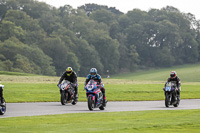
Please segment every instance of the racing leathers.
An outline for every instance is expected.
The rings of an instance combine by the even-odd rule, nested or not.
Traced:
[[[176,91],[178,95],[180,95],[181,87],[181,82],[179,77],[177,76],[173,78],[169,77],[171,78],[168,78],[168,79],[166,83],[165,82],[165,86],[166,88],[166,84],[169,82],[171,82],[175,84],[176,86]]]
[[[64,72],[59,81],[58,85],[62,83],[61,82],[64,80],[67,80],[72,83],[73,88],[74,86],[75,92],[76,100],[78,100],[78,89],[77,76],[75,72],[71,72],[73,73],[69,76],[68,77],[67,72]]]
[[[94,75],[96,76],[91,76],[91,74],[89,74],[86,78],[85,84],[86,86],[88,82],[92,79],[96,81],[99,85],[101,85],[100,89],[101,89],[102,94],[103,92],[103,101],[104,107],[106,102],[105,90],[104,86],[102,82],[101,77],[99,74]]]
[[[5,101],[3,101],[3,85],[0,85],[0,96],[1,102],[0,100],[1,104]]]

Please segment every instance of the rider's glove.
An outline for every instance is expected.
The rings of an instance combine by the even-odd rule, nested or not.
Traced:
[[[57,85],[61,90],[61,84],[58,83]]]

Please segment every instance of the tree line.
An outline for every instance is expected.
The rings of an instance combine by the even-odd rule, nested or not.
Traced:
[[[32,0],[0,0],[0,71],[9,71],[30,73],[46,75],[59,75],[65,70],[67,66],[71,66],[77,72],[79,76],[87,76],[91,67],[96,67],[102,75],[110,74],[114,74],[124,72],[130,72],[141,69],[168,67],[184,64],[195,63],[199,62],[200,58],[200,21],[196,19],[194,15],[190,13],[182,13],[177,8],[169,6],[158,9],[151,9],[148,11],[143,11],[139,9],[133,9],[125,14],[114,8],[95,4],[88,4],[78,7],[78,9],[73,9],[70,5],[66,5],[56,8],[45,3]]]

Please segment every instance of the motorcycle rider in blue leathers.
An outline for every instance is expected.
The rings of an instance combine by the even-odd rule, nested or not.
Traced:
[[[103,92],[103,106],[105,106],[106,102],[105,90],[104,85],[102,82],[101,77],[98,73],[97,75],[97,69],[96,68],[92,68],[90,69],[90,73],[86,78],[85,84],[86,86],[88,82],[92,79],[96,81],[96,83],[97,81],[100,86],[101,84],[101,89],[100,87],[102,94]]]

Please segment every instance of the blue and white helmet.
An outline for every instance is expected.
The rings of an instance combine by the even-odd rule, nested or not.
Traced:
[[[95,68],[91,68],[90,70],[90,74],[92,78],[96,76],[97,74],[97,69]]]

